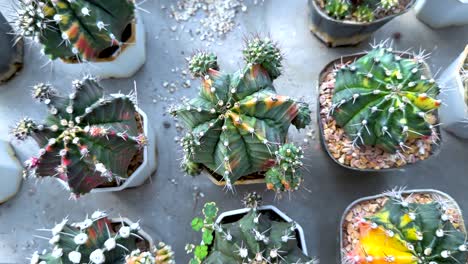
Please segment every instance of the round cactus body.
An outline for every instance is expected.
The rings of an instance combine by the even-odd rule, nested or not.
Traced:
[[[138,233],[140,226],[136,223],[129,226],[124,223],[112,223],[103,212],[94,212],[90,218],[87,217],[83,222],[75,223],[69,223],[69,219],[65,219],[50,230],[41,230],[51,232],[52,237],[48,242],[54,247],[50,252],[34,253],[31,259],[31,264],[54,264],[71,263],[110,264],[125,263],[125,256],[137,249],[137,244],[143,240]],[[115,225],[121,226],[117,230]]]
[[[134,95],[115,94],[108,98],[104,98],[103,91],[95,79],[89,77],[79,81],[73,81],[74,92],[67,97],[60,97],[50,85],[40,84],[34,86],[33,97],[48,106],[49,115],[44,124],[36,124],[29,118],[22,119],[13,130],[12,134],[19,140],[23,140],[30,136],[36,141],[41,148],[38,155],[27,161],[25,165],[31,176],[43,177],[52,176],[68,183],[70,190],[76,195],[86,194],[92,189],[106,183],[113,182],[118,183],[128,178],[128,168],[133,158],[145,145],[147,141],[144,135],[140,134],[137,123],[137,114]]]
[[[429,264],[440,263],[466,263],[468,259],[466,236],[464,232],[464,227],[456,227],[451,221],[451,213],[458,211],[446,202],[439,202],[435,201],[427,204],[413,203],[400,196],[396,196],[391,198],[380,211],[368,218],[359,220],[360,237],[358,243],[354,246],[355,250],[347,255],[344,263],[357,264],[379,263],[414,264],[425,263]]]
[[[430,120],[437,108],[441,105],[441,101],[436,99],[439,93],[439,87],[426,71],[424,61],[420,58],[415,57],[409,58],[403,58],[398,54],[391,51],[391,49],[378,46],[364,56],[358,59],[350,65],[344,65],[337,70],[335,88],[333,98],[332,114],[338,125],[343,128],[349,137],[353,139],[353,146],[356,147],[360,145],[377,146],[391,153],[408,148],[405,144],[408,139],[415,138],[429,137],[435,132]]]
[[[52,59],[61,58],[65,60],[91,61],[112,56],[129,38],[131,33],[131,25],[135,18],[135,6],[133,1],[129,0],[98,1],[92,0],[76,0],[72,1],[62,0],[20,0],[16,24],[18,35],[25,37],[32,37],[37,42],[42,43],[44,53]]]
[[[275,151],[285,142],[288,130],[291,124],[299,128],[305,127],[310,121],[310,111],[307,105],[296,101],[289,97],[276,94],[272,81],[279,76],[281,56],[280,52],[269,39],[254,39],[248,43],[244,52],[245,60],[250,64],[243,69],[232,74],[223,73],[212,67],[217,67],[214,55],[202,54],[195,55],[190,65],[194,75],[202,77],[202,85],[199,96],[179,107],[173,112],[185,125],[190,131],[184,138],[182,144],[185,152],[185,156],[182,167],[187,169],[187,173],[199,171],[192,165],[197,164],[203,165],[224,178],[229,186],[241,177],[254,173],[266,171],[276,164]],[[205,62],[199,61],[204,58]]]

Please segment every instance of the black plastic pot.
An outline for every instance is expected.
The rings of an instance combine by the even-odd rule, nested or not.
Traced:
[[[342,167],[352,170],[362,172],[386,172],[400,170],[407,168],[416,164],[421,161],[405,165],[401,167],[387,168],[383,168],[379,170],[373,169],[361,169],[349,166],[341,163],[335,158],[334,158],[327,145],[325,141],[323,123],[322,125],[320,111],[321,113],[320,94],[320,88],[328,72],[333,69],[335,65],[342,62],[344,63],[354,61],[363,56],[367,53],[361,52],[362,53],[351,54],[353,55],[344,56],[333,61],[326,65],[324,69],[320,72],[319,77],[319,81],[317,89],[317,118],[319,129],[320,141],[323,148],[327,153],[330,158],[337,164]],[[439,125],[438,127],[437,125],[436,130],[440,140],[439,140],[438,144],[432,144],[431,152],[429,157],[425,161],[429,160],[440,152],[441,148],[442,140],[442,136]],[[399,54],[403,58],[408,58],[412,56],[411,54],[403,52],[398,52],[393,52]],[[424,62],[424,66],[427,76],[431,76],[429,65]],[[439,114],[437,110],[434,114],[439,120]]]
[[[23,63],[23,58],[24,48],[23,39],[21,39],[15,44],[16,35],[13,34],[13,30],[9,23],[6,20],[4,16],[0,12],[0,84],[6,82],[12,78],[16,73],[22,69]]]
[[[404,11],[399,13],[384,17],[371,22],[361,22],[346,20],[338,20],[329,16],[317,5],[316,0],[308,0],[310,25],[310,29],[314,34],[318,38],[330,47],[344,46],[349,45],[356,45],[366,39],[372,34],[392,19],[407,12],[414,4],[416,0],[411,0]]]

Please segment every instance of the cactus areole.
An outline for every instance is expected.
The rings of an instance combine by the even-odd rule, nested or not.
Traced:
[[[330,114],[334,117],[338,125],[344,129],[349,138],[353,139],[353,147],[359,147],[359,145],[376,146],[390,153],[409,149],[405,144],[408,139],[431,137],[436,131],[430,120],[435,114],[441,103],[437,98],[440,89],[437,84],[428,73],[422,56],[416,56],[405,58],[388,48],[379,45],[350,65],[345,64],[340,66],[337,70],[335,78],[336,82],[333,97],[333,103]]]
[[[24,140],[29,137],[33,138],[41,148],[38,155],[25,162],[27,172],[30,176],[45,177],[51,176],[66,182],[71,192],[77,196],[88,193],[93,189],[107,183],[118,184],[128,178],[129,167],[134,159],[143,149],[147,143],[147,139],[140,130],[135,95],[114,94],[109,97],[105,97],[102,87],[91,76],[79,81],[73,81],[74,91],[67,97],[61,97],[49,84],[39,84],[33,87],[33,97],[48,106],[49,115],[43,124],[37,124],[29,118],[25,118],[18,122],[12,133],[18,140]]]
[[[201,52],[193,57],[190,62],[190,69],[194,76],[200,77],[202,81],[199,96],[176,108],[173,112],[186,126],[190,130],[182,140],[185,156],[181,166],[189,174],[198,174],[202,165],[222,177],[228,187],[243,176],[266,171],[278,164],[278,150],[283,147],[288,156],[286,161],[294,167],[299,165],[295,157],[302,158],[302,151],[296,147],[292,148],[282,146],[285,142],[289,127],[292,123],[298,129],[303,128],[310,123],[310,111],[307,104],[295,100],[287,96],[277,95],[272,81],[280,75],[282,55],[274,43],[268,39],[255,38],[247,42],[247,46],[243,52],[247,66],[233,74],[223,73],[218,70],[217,58],[214,54]],[[274,175],[286,189],[293,189],[297,187],[297,179],[292,180],[283,172],[293,172],[287,166],[278,169],[282,177],[278,178]],[[270,185],[274,189],[275,182]]]
[[[370,263],[383,264],[389,263],[404,264],[467,263],[468,255],[465,227],[451,222],[454,220],[463,222],[461,211],[449,201],[438,199],[426,204],[411,202],[411,195],[404,197],[398,195],[389,198],[383,208],[372,216],[356,220],[359,227],[359,241],[352,245],[354,249],[345,256],[343,263],[356,264],[366,264]]]
[[[20,0],[18,6],[16,24],[17,35],[24,37],[29,37],[43,46],[43,53],[53,59],[60,58],[66,62],[97,61],[101,59],[107,59],[115,55],[124,48],[126,43],[135,41],[131,39],[134,33],[135,7],[134,1],[128,0],[97,1],[93,0]]]

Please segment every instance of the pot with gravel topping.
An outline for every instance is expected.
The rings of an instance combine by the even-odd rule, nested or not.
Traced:
[[[383,171],[400,168],[418,161],[425,160],[438,153],[441,141],[441,135],[438,122],[438,111],[441,101],[437,99],[439,92],[439,87],[432,77],[428,66],[424,61],[428,56],[424,54],[411,54],[394,51],[383,43],[374,46],[370,52],[346,56],[329,63],[321,73],[319,77],[319,96],[318,113],[321,141],[325,150],[334,161],[345,168],[366,171]]]

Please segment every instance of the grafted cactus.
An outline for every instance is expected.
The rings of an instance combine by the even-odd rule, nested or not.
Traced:
[[[66,218],[51,229],[43,229],[40,231],[50,232],[52,236],[50,239],[46,237],[40,237],[49,239],[49,242],[53,248],[50,253],[46,251],[42,253],[35,252],[31,258],[31,264],[91,263],[96,264],[108,264],[125,263],[126,256],[136,249],[145,240],[138,233],[140,227],[137,222],[129,226],[123,222],[119,223],[112,223],[107,217],[105,213],[97,211],[83,221],[78,223],[72,223]]]
[[[52,59],[61,58],[65,60],[94,61],[100,58],[106,58],[111,56],[121,48],[123,44],[129,40],[132,24],[135,18],[135,5],[133,0],[98,1],[92,0],[19,0],[16,23],[17,34],[24,37],[32,37],[37,42],[42,44],[44,53]]]
[[[380,263],[385,264],[389,263],[404,264],[466,263],[468,258],[467,246],[465,227],[461,226],[455,226],[451,221],[452,214],[458,210],[442,199],[426,204],[410,202],[411,195],[405,198],[399,194],[390,198],[382,209],[372,216],[365,219],[358,219],[360,235],[358,244],[354,246],[354,250],[347,255],[343,263],[356,264]]]
[[[402,150],[404,151],[408,148],[405,144],[408,139],[415,138],[430,137],[435,131],[430,121],[432,114],[440,105],[441,101],[436,99],[439,93],[439,88],[435,81],[427,74],[422,56],[403,58],[389,48],[380,45],[350,65],[344,65],[336,72],[336,80],[333,98],[332,114],[338,125],[345,129],[346,134],[353,140],[353,146],[356,147],[360,144],[379,147],[391,153]]]
[[[94,78],[88,77],[80,81],[73,81],[74,91],[67,97],[60,97],[54,89],[48,84],[39,84],[33,87],[33,97],[47,105],[49,110],[49,115],[44,124],[37,124],[27,117],[19,121],[16,127],[12,129],[12,133],[18,140],[24,140],[30,136],[36,141],[41,148],[37,157],[33,157],[25,163],[28,174],[32,176],[42,177],[53,176],[67,183],[71,191],[76,195],[86,194],[92,189],[107,183],[119,183],[129,177],[128,172],[129,165],[135,156],[145,146],[147,139],[139,131],[137,117],[139,117],[135,105],[136,97],[132,95],[115,94],[108,98],[104,97],[103,90]]]
[[[126,258],[126,264],[174,264],[175,262],[173,258],[174,254],[170,246],[167,245],[162,242],[160,242],[153,250],[152,252],[148,251],[142,252],[138,249],[134,251],[128,256]]]
[[[273,80],[280,75],[282,57],[280,51],[271,40],[255,38],[248,42],[243,54],[248,66],[232,74],[219,72],[215,54],[201,52],[192,58],[189,67],[193,75],[203,78],[199,96],[178,107],[172,113],[180,119],[190,131],[182,140],[182,144],[185,154],[181,167],[189,174],[199,173],[201,165],[222,176],[228,187],[240,178],[249,174],[266,171],[277,163],[275,153],[281,145],[285,143],[288,130],[291,124],[300,130],[310,123],[310,111],[307,104],[296,101],[289,97],[277,95],[273,86]],[[290,185],[296,187],[297,178]]]
[[[218,209],[215,203],[209,203],[205,205],[203,212],[205,219],[195,218],[192,223],[192,227],[197,231],[202,230],[203,236],[201,245],[196,246],[192,245],[187,245],[188,253],[194,252],[194,258],[191,259],[190,264],[197,264],[202,263],[206,264],[225,263],[250,263],[254,264],[273,263],[295,263],[312,264],[317,262],[315,260],[303,254],[297,243],[295,233],[295,223],[290,223],[271,220],[268,214],[260,212],[254,207],[241,219],[235,222],[224,224],[217,224],[213,221],[217,217]]]

